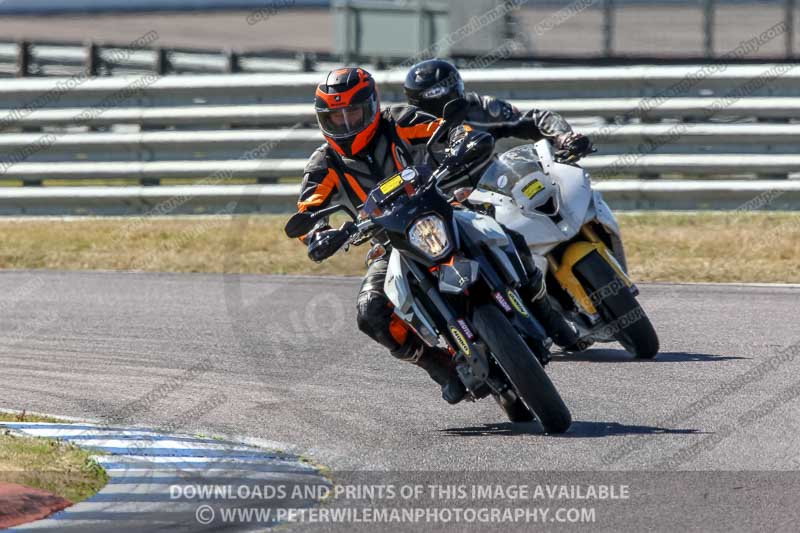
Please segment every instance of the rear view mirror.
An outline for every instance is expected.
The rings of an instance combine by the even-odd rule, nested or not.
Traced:
[[[443,110],[442,116],[443,120],[434,134],[431,136],[426,145],[426,154],[425,163],[428,164],[431,160],[436,167],[440,164],[433,151],[433,146],[450,131],[452,125],[460,123],[466,118],[468,106],[467,100],[463,98],[457,98],[446,103]]]
[[[317,222],[339,211],[346,211],[354,219],[357,217],[351,213],[349,209],[343,205],[334,205],[313,213],[305,212],[299,212],[293,215],[286,224],[284,230],[286,234],[289,238],[298,238],[303,236],[313,230]]]
[[[284,228],[287,237],[292,238],[298,238],[310,232],[314,228],[315,220],[311,214],[304,212],[298,212],[289,219]]]
[[[454,146],[454,149],[448,157],[448,165],[454,168],[470,168],[488,159],[493,154],[495,143],[494,137],[489,133],[481,131],[470,131],[463,140]]]
[[[460,122],[465,118],[468,106],[468,101],[464,98],[458,98],[448,102],[444,107],[443,112],[443,118],[447,123]]]

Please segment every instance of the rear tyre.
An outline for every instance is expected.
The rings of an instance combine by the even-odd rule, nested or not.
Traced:
[[[601,294],[604,288],[620,286],[620,290],[610,290],[608,295],[603,297],[597,305],[599,313],[608,326],[613,328],[613,337],[628,351],[640,359],[653,359],[659,351],[659,339],[648,317],[631,292],[623,287],[623,282],[612,267],[594,250],[574,265],[574,273],[579,278],[589,294]]]
[[[555,387],[538,360],[502,312],[492,305],[478,306],[473,315],[473,324],[481,339],[487,344],[495,359],[507,376],[519,396],[538,418],[548,433],[563,433],[571,426],[571,415]]]

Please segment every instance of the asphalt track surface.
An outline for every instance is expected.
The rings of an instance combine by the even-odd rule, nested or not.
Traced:
[[[357,331],[353,312],[358,280],[350,278],[316,278],[221,274],[156,274],[96,272],[7,271],[0,274],[0,406],[205,435],[246,436],[309,457],[347,479],[355,469],[372,481],[399,481],[422,476],[429,484],[462,475],[505,483],[558,479],[564,482],[627,481],[632,487],[632,499],[603,509],[592,529],[609,530],[676,529],[797,531],[800,518],[796,499],[800,485],[800,420],[797,399],[800,395],[800,288],[697,285],[643,284],[641,300],[660,334],[662,350],[655,362],[634,361],[614,344],[575,356],[556,356],[548,370],[573,414],[574,424],[566,436],[545,436],[537,423],[511,425],[491,400],[449,407],[439,397],[437,388],[419,369],[396,361]],[[498,525],[498,530],[525,530],[530,525]],[[407,525],[381,525],[384,530],[410,530]],[[449,524],[453,531],[464,531],[464,525]]]

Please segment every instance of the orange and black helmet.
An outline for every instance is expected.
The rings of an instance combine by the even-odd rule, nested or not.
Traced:
[[[319,84],[316,91],[315,108],[319,126],[328,143],[340,154],[351,157],[362,151],[374,137],[378,127],[380,115],[379,101],[376,85],[371,75],[363,69],[350,67],[331,71],[323,83]]]

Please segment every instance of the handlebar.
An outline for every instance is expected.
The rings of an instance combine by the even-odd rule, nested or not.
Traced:
[[[351,222],[347,222],[340,228],[350,236],[346,244],[357,246],[362,244],[372,238],[374,236],[369,232],[377,226],[371,219],[366,219],[359,223]]]

